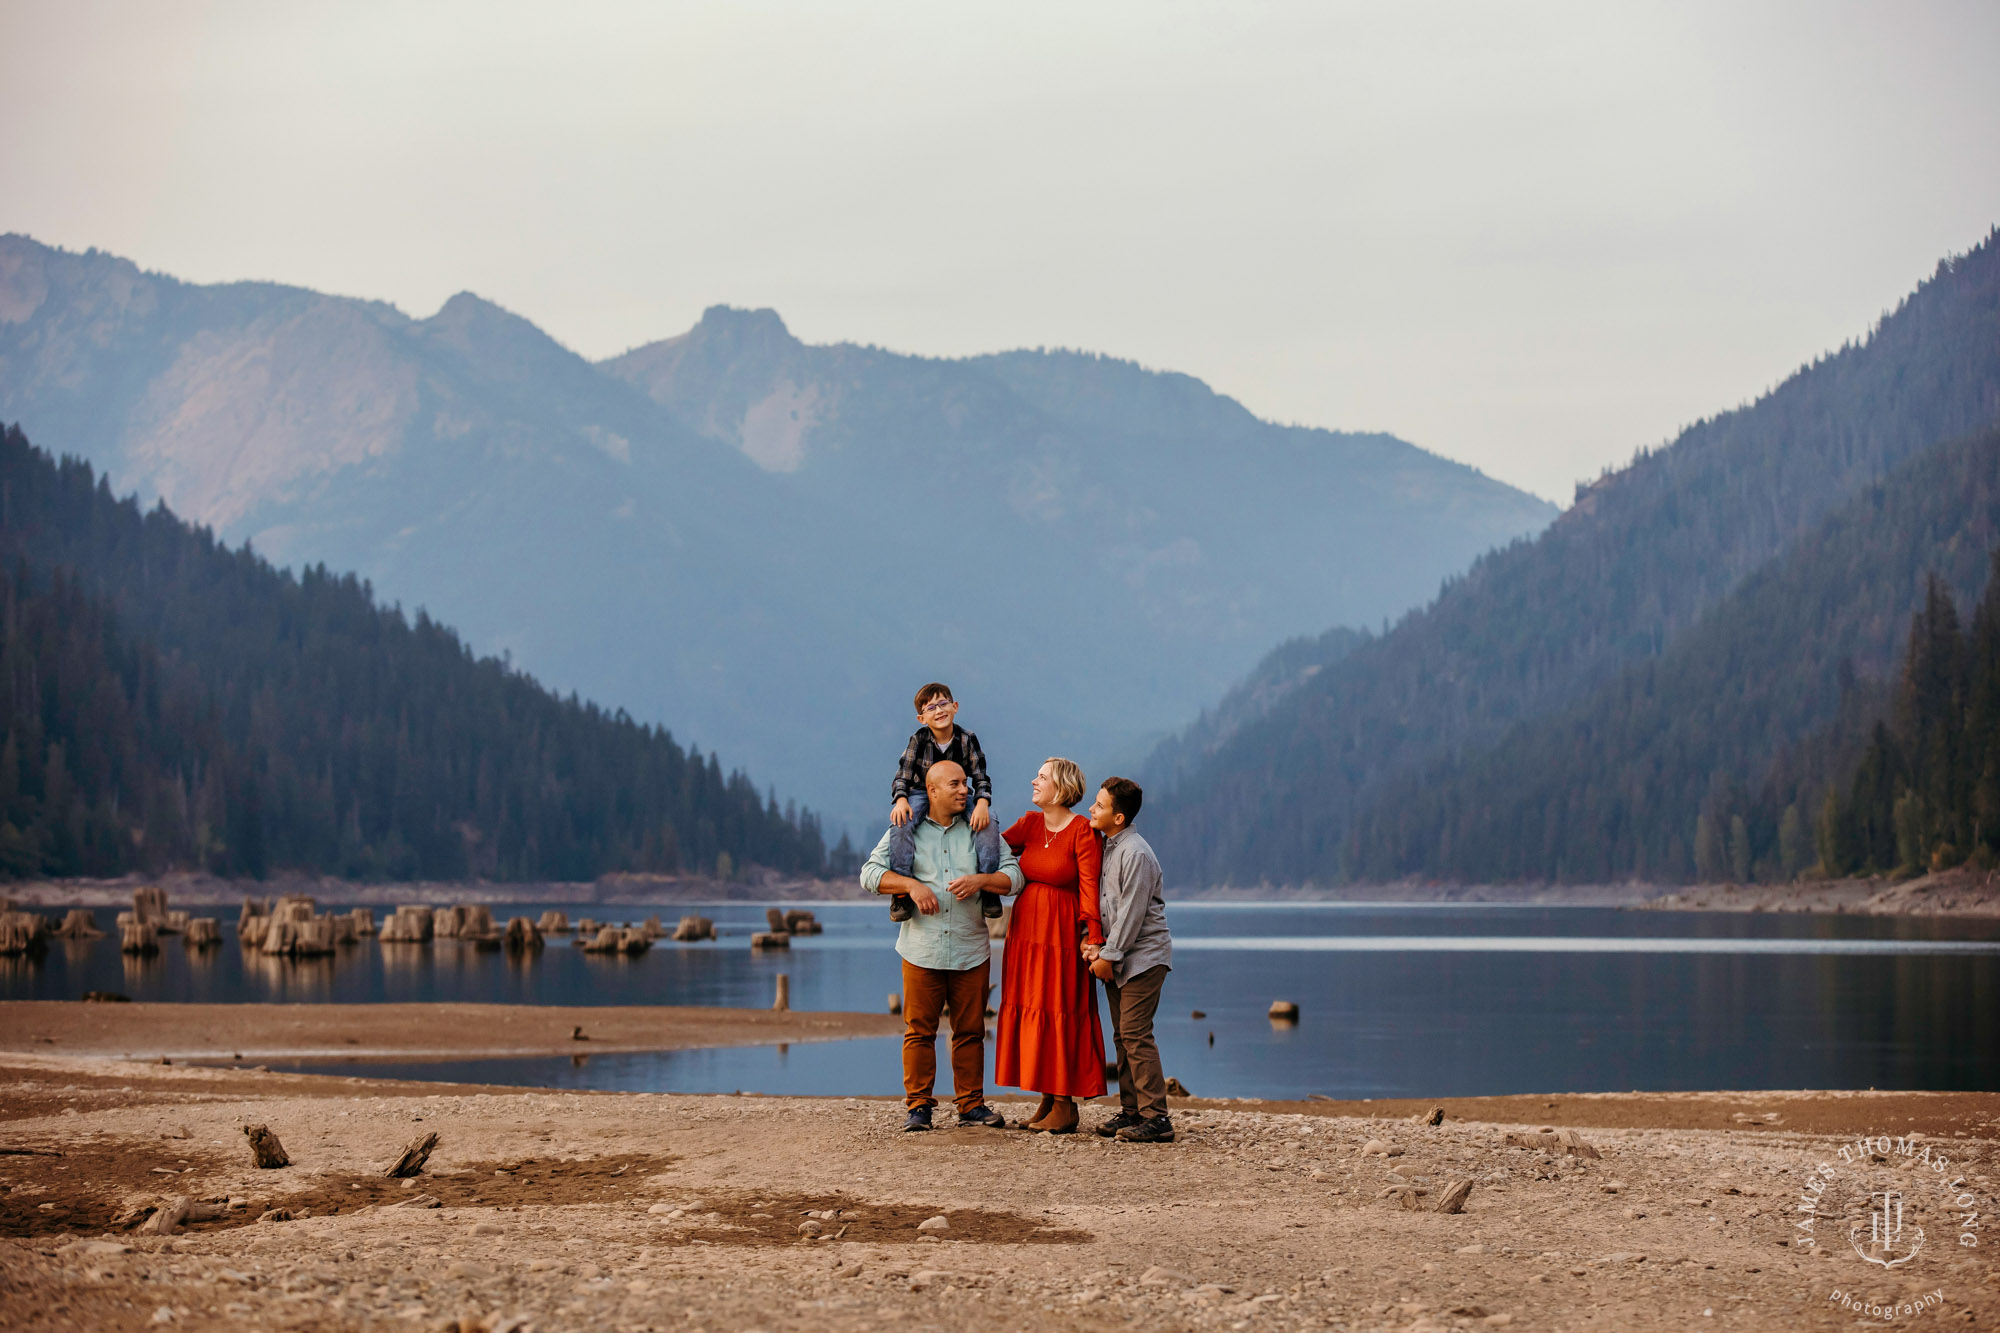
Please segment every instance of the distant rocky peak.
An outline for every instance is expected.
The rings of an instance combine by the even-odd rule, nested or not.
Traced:
[[[554,363],[588,364],[529,320],[471,292],[463,290],[450,298],[433,317],[416,323],[416,331],[428,341],[454,349],[486,372],[517,376],[536,368],[552,368]]]
[[[832,413],[834,396],[819,384],[814,365],[820,353],[795,339],[775,310],[715,305],[685,334],[644,346],[600,364],[604,369],[639,388],[698,432],[738,447],[765,471],[790,472],[806,462],[808,434]]]
[[[744,351],[786,349],[800,345],[777,312],[769,308],[746,309],[718,304],[707,308],[697,324],[687,337],[691,340],[732,345]]]

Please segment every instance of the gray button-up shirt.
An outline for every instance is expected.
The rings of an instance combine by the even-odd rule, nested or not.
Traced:
[[[913,965],[937,970],[964,971],[990,959],[990,939],[977,894],[961,903],[945,888],[952,880],[977,872],[972,832],[965,816],[960,814],[946,827],[928,817],[918,820],[914,838],[913,877],[931,888],[939,900],[939,913],[929,916],[919,913],[901,924],[896,951]],[[885,832],[860,871],[860,885],[869,892],[876,892],[889,868],[892,830]],[[1010,881],[1009,893],[1019,893],[1026,883],[1014,854],[1003,842],[999,870]]]
[[[1099,886],[1100,909],[1106,938],[1099,955],[1114,962],[1114,981],[1120,984],[1157,966],[1172,967],[1172,944],[1164,913],[1161,866],[1147,841],[1129,827],[1107,839],[1103,849]]]

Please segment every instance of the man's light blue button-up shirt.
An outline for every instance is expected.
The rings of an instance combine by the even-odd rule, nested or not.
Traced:
[[[931,888],[939,900],[939,912],[932,916],[919,914],[901,924],[897,952],[913,965],[937,970],[960,971],[977,966],[991,957],[989,936],[977,894],[961,903],[945,887],[959,877],[977,873],[972,829],[962,813],[946,827],[927,817],[919,820],[914,837],[913,877]],[[877,892],[884,874],[888,872],[892,832],[885,832],[860,871],[860,882],[865,891]],[[1009,894],[1019,893],[1026,883],[1014,854],[1003,842],[999,871],[1009,879]]]

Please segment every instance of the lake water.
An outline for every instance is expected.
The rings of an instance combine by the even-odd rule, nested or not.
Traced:
[[[2000,1089],[2000,922],[1490,906],[1169,904],[1177,956],[1156,1027],[1167,1070],[1197,1095],[1340,1098],[1643,1090],[1813,1088]],[[226,917],[222,947],[192,954],[170,937],[156,959],[123,958],[113,936],[84,946],[58,940],[41,959],[0,958],[0,999],[75,999],[87,990],[115,990],[138,1000],[233,1002],[469,1001],[548,1004],[769,1006],[777,973],[788,973],[794,1009],[882,1011],[898,980],[893,929],[879,903],[812,904],[827,933],[797,940],[790,952],[752,954],[747,936],[763,926],[762,909],[738,904],[657,909],[667,923],[693,909],[715,918],[723,938],[711,944],[661,944],[638,958],[586,955],[562,938],[524,959],[445,940],[429,946],[358,944],[329,959],[289,962],[241,955]],[[527,1060],[315,1065],[328,1071],[530,1085],[709,1092],[896,1093],[900,1082],[897,1040],[885,1038],[774,1047]],[[1301,1004],[1299,1024],[1274,1027],[1264,1013],[1278,997]],[[493,914],[539,916],[544,904],[503,904]],[[637,920],[653,908],[591,909]]]

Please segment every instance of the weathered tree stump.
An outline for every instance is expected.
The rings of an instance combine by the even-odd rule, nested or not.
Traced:
[[[201,948],[219,945],[221,941],[218,919],[202,917],[190,919],[183,937],[184,946],[188,948]]]
[[[65,938],[97,938],[104,933],[95,926],[93,914],[87,909],[78,908],[68,910],[61,925],[54,933]]]
[[[256,1166],[263,1169],[274,1169],[290,1166],[290,1159],[277,1136],[265,1125],[244,1125],[243,1131],[248,1139]]]
[[[1267,1016],[1273,1023],[1296,1023],[1300,1016],[1300,1006],[1295,1002],[1284,1000],[1274,1000],[1267,1011]]]
[[[716,937],[712,919],[697,915],[684,915],[680,920],[672,936],[673,940],[680,942],[712,940]]]
[[[1435,1211],[1442,1214],[1456,1214],[1461,1213],[1472,1189],[1472,1184],[1470,1180],[1461,1179],[1450,1184],[1435,1206]]]
[[[756,932],[751,937],[750,943],[753,950],[774,949],[789,949],[791,941],[790,934],[783,932]]]
[[[775,1011],[789,1011],[790,1007],[789,998],[789,974],[785,973],[776,974],[774,1002],[771,1008]]]
[[[136,921],[157,921],[165,917],[168,911],[166,890],[158,886],[144,886],[133,889],[133,914]]]
[[[422,1135],[409,1144],[395,1163],[387,1170],[386,1175],[393,1178],[402,1177],[414,1177],[420,1173],[438,1142],[439,1136],[434,1131]]]
[[[1432,1127],[1441,1126],[1446,1118],[1442,1106],[1434,1106],[1428,1111],[1416,1117],[1419,1123]]]
[[[770,932],[775,933],[789,933],[784,915],[778,908],[768,908],[766,912],[767,921]]]
[[[544,945],[544,939],[536,923],[525,917],[512,917],[507,924],[504,940],[505,947],[511,952],[518,953],[541,949]]]
[[[121,951],[126,954],[139,955],[157,953],[159,949],[157,933],[151,922],[135,921],[121,927]]]
[[[406,942],[419,943],[431,940],[433,933],[433,909],[423,905],[398,905],[385,922],[379,935],[382,942]]]

